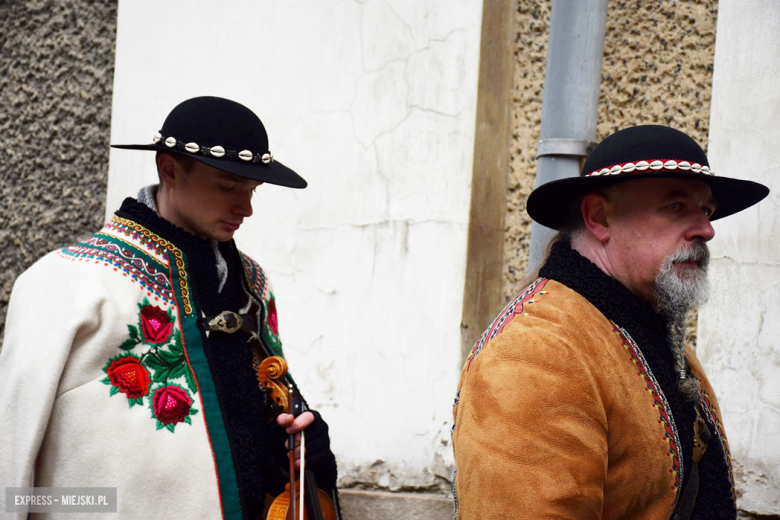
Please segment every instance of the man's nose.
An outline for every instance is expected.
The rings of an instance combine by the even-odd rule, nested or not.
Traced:
[[[688,233],[688,240],[700,239],[706,242],[710,241],[715,235],[715,231],[708,217],[703,212],[698,214]]]
[[[252,201],[251,202],[252,197],[251,193],[249,194],[242,194],[236,202],[234,209],[235,213],[245,218],[249,217],[253,214]]]

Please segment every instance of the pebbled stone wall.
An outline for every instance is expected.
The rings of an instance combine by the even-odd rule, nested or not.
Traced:
[[[8,301],[13,284],[18,275],[47,252],[70,243],[97,230],[104,220],[112,94],[117,0],[31,0],[25,1],[0,1],[0,165],[0,248],[0,339],[3,334]]]
[[[637,124],[666,124],[691,134],[706,150],[714,56],[717,2],[710,0],[609,0],[596,139],[600,140],[620,128]],[[516,13],[515,59],[512,125],[512,143],[508,181],[504,258],[504,295],[507,300],[513,296],[527,268],[531,221],[525,210],[526,200],[533,188],[536,164],[535,152],[540,130],[546,53],[550,22],[550,1],[518,0]]]

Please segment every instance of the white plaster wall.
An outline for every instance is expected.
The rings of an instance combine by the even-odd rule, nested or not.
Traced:
[[[780,514],[780,240],[780,124],[780,10],[775,0],[723,0],[719,4],[710,129],[709,161],[718,174],[753,180],[769,186],[772,191],[767,199],[750,209],[715,224],[717,236],[711,243],[713,258],[711,273],[713,291],[710,303],[699,314],[698,353],[718,394],[731,449],[740,509],[761,514]]]
[[[450,478],[453,462],[448,440],[452,398],[460,368],[459,349],[477,89],[481,3],[473,0],[326,0],[286,1],[121,0],[119,10],[111,143],[147,143],[177,102],[199,95],[218,95],[239,101],[253,109],[265,123],[275,158],[299,172],[310,184],[301,191],[265,185],[255,195],[255,214],[237,233],[238,246],[259,261],[270,275],[278,300],[280,327],[288,360],[311,405],[320,410],[330,425],[333,447],[338,459],[342,486],[362,482],[390,489],[433,487]],[[152,152],[111,150],[107,207],[112,212],[125,196],[134,196],[139,187],[156,181]]]

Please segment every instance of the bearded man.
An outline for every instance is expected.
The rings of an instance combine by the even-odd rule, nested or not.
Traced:
[[[263,367],[268,359],[284,370],[274,295],[267,276],[256,262],[238,250],[232,236],[252,213],[252,196],[263,182],[293,188],[306,188],[306,180],[273,158],[264,125],[250,109],[231,100],[200,96],[183,102],[172,110],[151,144],[116,146],[120,148],[155,151],[160,184],[141,189],[136,200],[129,197],[102,230],[78,244],[48,254],[17,279],[10,301],[4,347],[0,356],[0,482],[9,487],[115,487],[119,518],[257,519],[263,516],[271,498],[284,490],[289,467],[285,445],[307,429],[306,458],[321,487],[336,497],[336,461],[329,447],[328,427],[316,412],[305,411],[296,418],[278,409],[287,394],[269,393],[273,383]]]
[[[694,353],[685,349],[686,314],[707,298],[708,241],[715,235],[711,222],[754,205],[769,193],[765,186],[749,181],[714,176],[703,151],[693,139],[676,130],[659,126],[640,126],[622,130],[605,139],[586,160],[580,177],[551,182],[536,189],[528,199],[528,212],[535,221],[559,231],[538,274],[504,309],[476,344],[462,370],[454,410],[453,444],[456,462],[455,491],[457,517],[461,519],[549,518],[572,519],[735,519],[736,509],[730,457],[717,399]]]

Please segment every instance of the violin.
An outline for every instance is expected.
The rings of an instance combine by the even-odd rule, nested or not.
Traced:
[[[305,467],[305,432],[301,431],[301,467],[299,480],[295,478],[295,434],[288,435],[288,453],[290,480],[285,491],[274,499],[270,507],[266,520],[336,520],[336,511],[332,501],[324,490],[317,488],[315,477],[312,471]],[[294,396],[293,387],[289,384],[288,397],[289,410],[283,410],[297,417],[303,410],[303,403],[300,396]]]
[[[301,464],[300,479],[296,481],[295,460],[295,434],[288,436],[288,451],[290,482],[286,486],[286,490],[274,499],[265,520],[340,520],[333,501],[326,491],[317,488],[314,473],[305,467],[305,434],[301,430]],[[267,421],[273,421],[281,413],[289,413],[296,417],[306,410],[301,395],[294,395],[292,382],[288,376],[288,366],[285,359],[275,354],[259,333],[251,333],[250,339],[255,355],[257,376],[268,412]],[[263,323],[263,306],[249,294],[249,302],[246,308],[248,314],[257,317],[257,323]]]

